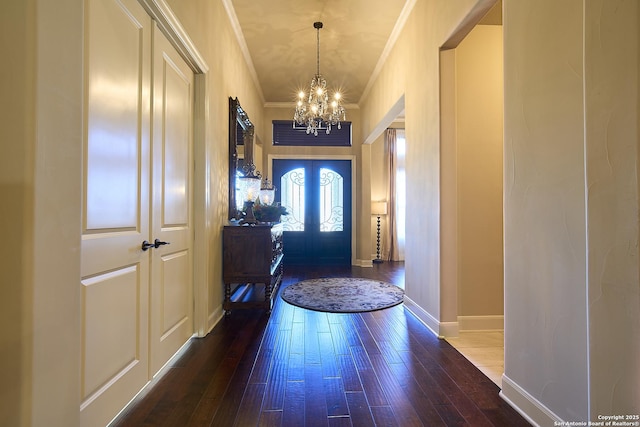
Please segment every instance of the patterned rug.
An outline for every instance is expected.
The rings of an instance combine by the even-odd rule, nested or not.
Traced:
[[[290,304],[317,311],[351,313],[372,311],[390,307],[403,302],[404,292],[401,288],[385,282],[361,278],[323,278],[302,281],[282,289],[281,297]]]

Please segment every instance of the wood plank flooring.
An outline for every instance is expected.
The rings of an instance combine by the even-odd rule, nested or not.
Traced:
[[[113,427],[132,426],[279,426],[283,427],[298,426],[529,426],[527,422],[498,396],[499,388],[444,340],[440,340],[401,305],[375,312],[350,314],[321,313],[295,307],[277,297],[273,312],[268,316],[262,311],[236,310],[220,322],[206,338],[193,339],[181,354],[132,403],[113,423]],[[354,267],[320,268],[287,267],[281,288],[308,278],[325,277],[363,277],[379,279],[404,287],[404,270],[402,264],[389,262],[369,268]]]

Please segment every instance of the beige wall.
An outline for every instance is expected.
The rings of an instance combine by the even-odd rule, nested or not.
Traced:
[[[640,109],[638,78],[640,74],[640,5],[638,1],[597,0],[585,2],[584,71],[586,171],[588,273],[587,271],[591,400],[591,417],[606,413],[640,414],[640,285],[638,243],[638,164]],[[615,364],[611,360],[612,349],[615,353]]]
[[[502,173],[503,113],[502,38],[500,26],[478,25],[454,48],[442,50],[439,57],[440,71],[440,244],[441,276],[440,299],[440,333],[445,336],[456,336],[459,329],[498,329],[503,327]]]
[[[441,308],[439,321],[440,325],[440,334],[444,336],[457,336],[459,331],[458,306],[458,196],[457,148],[456,75],[456,49],[440,50],[439,60],[440,64],[440,198],[440,240],[441,281],[440,288]]]
[[[0,358],[2,369],[0,388],[0,424],[20,426],[35,425],[74,425],[78,423],[80,315],[79,305],[80,184],[82,121],[82,0],[63,0],[59,2],[11,0],[0,5],[2,35],[0,44],[2,57],[12,59],[3,62],[1,81],[3,97],[0,106],[1,127],[3,132],[0,180],[3,231],[6,238],[0,258],[2,315]]]
[[[505,371],[503,393],[540,423],[550,423],[549,417],[567,420],[597,420],[598,414],[640,414],[639,384],[640,296],[638,272],[638,205],[637,170],[638,130],[638,2],[610,0],[554,2],[547,0],[536,2],[504,1],[505,79]]]
[[[587,281],[585,196],[582,28],[582,1],[566,1],[561,9],[554,3],[554,20],[547,19],[551,1],[525,4],[506,1],[504,5],[505,71],[505,376],[503,386],[506,395],[515,401],[519,396],[511,386],[512,381],[564,420],[583,419],[588,416],[589,407]],[[544,27],[544,32],[527,31],[522,24]]]
[[[502,27],[495,25],[478,25],[470,32],[455,50],[456,107],[457,163],[457,216],[458,316],[503,315],[503,273],[502,196],[503,114]],[[461,329],[466,328],[461,318]]]
[[[458,1],[454,3],[435,0],[417,2],[404,28],[366,99],[361,103],[363,134],[368,136],[404,94],[406,136],[407,140],[407,212],[416,212],[420,215],[408,215],[405,266],[405,284],[407,296],[421,308],[423,316],[438,333],[440,313],[440,227],[439,220],[440,208],[439,179],[439,80],[438,49],[449,37],[477,2],[473,0]]]
[[[208,279],[208,322],[210,326],[217,321],[221,311],[223,292],[221,263],[222,257],[221,236],[222,226],[227,223],[228,205],[228,97],[237,98],[256,127],[256,139],[264,144],[265,138],[262,132],[264,121],[262,103],[252,79],[221,0],[214,2],[204,0],[169,0],[168,3],[209,67],[206,80],[208,115],[206,119],[206,150],[210,162],[210,175],[208,184],[210,196],[210,212],[208,216],[209,226],[205,238],[209,243],[206,247],[208,251],[205,255],[207,260],[206,271],[211,275]],[[261,154],[259,148],[254,155]]]
[[[604,413],[638,413],[638,367],[639,307],[637,203],[638,199],[637,159],[638,105],[638,4],[630,1],[558,2],[544,0],[537,2],[504,1],[505,84],[505,206],[505,371],[503,395],[533,419],[547,426],[553,419],[578,420]],[[418,1],[372,90],[361,105],[363,134],[368,135],[404,93],[408,147],[408,210],[422,215],[407,218],[406,292],[411,308],[438,333],[441,327],[440,258],[439,80],[438,48],[467,24],[467,14],[487,3],[482,1],[450,2]],[[613,341],[622,345],[612,352]]]
[[[0,218],[5,242],[0,249],[0,267],[3,272],[0,287],[0,378],[4,378],[0,386],[0,424],[7,425],[24,426],[29,424],[31,382],[30,363],[32,352],[30,345],[32,334],[30,314],[32,308],[24,301],[31,298],[33,283],[31,276],[31,264],[33,216],[33,156],[35,133],[33,126],[35,114],[35,105],[33,81],[35,73],[35,40],[33,34],[36,24],[35,17],[30,9],[33,5],[29,2],[14,0],[0,5],[0,27],[2,31],[0,38],[0,52],[4,58],[12,57],[13,61],[4,64],[0,76],[0,91],[3,95],[3,100],[0,104],[0,127],[3,131],[0,161]],[[12,100],[11,105],[4,100]]]

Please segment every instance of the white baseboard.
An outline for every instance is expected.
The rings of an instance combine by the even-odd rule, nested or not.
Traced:
[[[504,316],[458,316],[459,322],[440,322],[416,303],[405,295],[404,302],[405,307],[421,321],[429,329],[440,338],[457,336],[459,331],[466,330],[504,330]],[[502,378],[502,389],[499,395],[529,422],[535,426],[549,426],[561,420],[558,416],[504,374]]]
[[[370,260],[356,259],[353,264],[354,265],[361,267],[372,267],[373,265],[372,260]]]
[[[439,327],[441,335],[446,338],[449,337],[457,337],[459,334],[459,322],[440,322],[440,327]]]
[[[443,338],[440,334],[440,322],[436,319],[429,313],[423,309],[415,302],[405,295],[404,298],[404,304],[407,309],[420,320],[429,329],[437,336],[440,338]]]
[[[504,400],[525,418],[529,422],[534,426],[549,426],[558,425],[562,420],[549,409],[503,373],[502,380],[502,389],[499,395]]]
[[[459,326],[458,322],[440,322],[429,313],[408,297],[405,294],[404,301],[405,307],[423,323],[429,329],[439,338],[443,339],[446,337],[454,337],[458,336],[459,330]]]
[[[504,330],[504,315],[486,315],[484,316],[458,316],[459,331],[475,331]]]
[[[208,318],[208,328],[206,333],[205,336],[216,326],[223,317],[223,311],[222,306],[221,304],[218,308],[211,313],[210,314]]]

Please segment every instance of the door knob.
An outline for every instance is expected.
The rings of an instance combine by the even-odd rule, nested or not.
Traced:
[[[144,240],[141,245],[141,247],[142,251],[146,251],[151,248],[158,247],[153,244],[154,243],[149,243],[148,241]]]
[[[159,248],[161,246],[170,244],[170,242],[159,241],[161,240],[155,238],[154,243],[152,246],[155,248]]]

